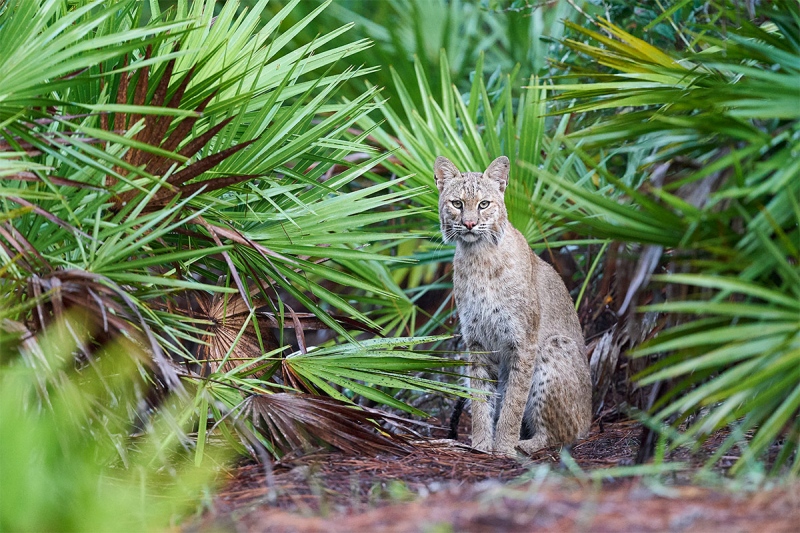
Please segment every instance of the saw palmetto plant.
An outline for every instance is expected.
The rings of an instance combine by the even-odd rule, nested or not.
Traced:
[[[369,70],[330,68],[368,46],[364,39],[334,47],[329,43],[349,30],[347,24],[296,49],[287,43],[326,8],[326,2],[288,29],[278,29],[300,0],[295,0],[262,25],[265,0],[245,9],[229,1],[217,11],[213,1],[182,2],[162,12],[154,1],[145,20],[141,1],[6,1],[0,8],[0,323],[3,364],[21,363],[42,373],[42,395],[61,382],[44,371],[51,363],[34,341],[61,322],[75,342],[74,365],[103,382],[100,347],[124,337],[149,356],[131,358],[140,372],[128,415],[144,421],[168,398],[175,404],[171,436],[202,460],[207,441],[223,437],[240,452],[255,455],[326,443],[369,451],[403,444],[379,428],[378,422],[401,423],[374,410],[358,412],[359,398],[418,413],[392,395],[401,387],[464,394],[464,389],[421,378],[417,372],[451,366],[456,363],[412,348],[431,339],[376,339],[367,345],[355,339],[359,334],[380,335],[383,329],[370,315],[377,308],[393,306],[408,298],[383,276],[382,262],[397,261],[379,245],[404,236],[379,227],[416,212],[403,202],[424,191],[410,187],[398,192],[363,177],[366,171],[386,158],[364,142],[366,136],[345,136],[349,128],[375,108],[376,89],[344,102],[337,95],[342,86]],[[321,348],[308,345],[305,331],[325,330],[340,343]],[[350,163],[350,153],[367,154]]]
[[[746,449],[733,471],[745,471],[772,448],[775,473],[784,468],[800,473],[800,257],[797,243],[800,238],[800,112],[797,89],[800,83],[800,8],[796,2],[761,5],[756,21],[750,21],[734,4],[720,3],[710,13],[715,25],[681,28],[688,49],[667,54],[605,20],[594,30],[571,26],[587,39],[566,41],[567,46],[593,59],[594,69],[576,71],[571,77],[582,82],[557,85],[557,99],[570,102],[567,111],[600,114],[569,136],[587,165],[597,168],[601,184],[624,192],[624,198],[611,198],[600,190],[583,189],[559,177],[543,174],[544,181],[575,200],[571,212],[552,204],[552,211],[580,222],[585,234],[630,243],[647,243],[649,254],[638,265],[643,283],[656,271],[651,287],[664,285],[667,301],[652,303],[642,310],[663,313],[672,326],[633,353],[641,357],[666,354],[640,376],[642,384],[664,383],[664,391],[653,407],[655,418],[682,430],[673,445],[700,442],[713,431],[728,427],[730,436],[712,459],[712,463],[736,444]],[[634,161],[639,178],[627,182],[591,162],[595,150]]]
[[[548,57],[559,55],[564,49],[558,41],[563,35],[562,19],[576,20],[579,15],[573,4],[594,11],[600,8],[582,0],[550,0],[543,2],[522,2],[502,0],[386,0],[382,1],[336,0],[319,19],[322,27],[337,27],[342,23],[355,22],[357,34],[372,41],[372,46],[355,54],[353,60],[356,64],[392,66],[401,79],[408,83],[416,77],[416,69],[421,68],[425,72],[434,94],[439,94],[444,83],[452,82],[463,91],[468,91],[480,55],[486,55],[477,74],[489,76],[501,71],[510,72],[516,65],[521,69],[521,78],[542,74],[548,70]],[[399,92],[387,67],[369,75],[369,82],[385,89],[381,92],[387,99],[386,105],[400,112]],[[318,6],[319,0],[307,0],[293,16],[298,19]],[[318,28],[309,28],[295,39],[306,41],[314,36]],[[286,0],[275,0],[269,9],[277,12]],[[448,79],[441,78],[438,74],[442,68],[448,69]],[[415,106],[423,103],[411,92]],[[351,91],[361,84],[353,84]]]

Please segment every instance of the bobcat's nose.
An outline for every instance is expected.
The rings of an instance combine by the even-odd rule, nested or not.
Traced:
[[[470,221],[464,220],[463,223],[465,227],[469,230],[472,230],[475,225],[476,225],[476,221]]]

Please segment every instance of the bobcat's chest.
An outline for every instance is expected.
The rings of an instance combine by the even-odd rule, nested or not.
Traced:
[[[462,332],[468,344],[478,343],[488,350],[498,350],[521,345],[527,336],[526,322],[530,305],[524,269],[507,258],[486,256],[482,257],[467,256],[458,258],[454,263],[454,293]]]

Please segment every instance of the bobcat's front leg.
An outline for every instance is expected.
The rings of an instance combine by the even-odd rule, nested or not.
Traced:
[[[536,355],[535,348],[517,350],[512,353],[506,388],[497,425],[494,451],[509,456],[516,456],[515,448],[520,439],[522,420],[530,391],[532,383]]]
[[[491,380],[489,354],[479,352],[485,352],[485,348],[479,345],[471,343],[469,347],[470,353],[470,387],[478,391],[484,391],[490,394],[474,394],[472,401],[472,446],[483,451],[493,451],[493,424],[495,400],[494,396],[496,385]]]

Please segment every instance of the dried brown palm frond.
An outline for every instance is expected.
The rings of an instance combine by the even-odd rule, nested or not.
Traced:
[[[23,358],[28,360],[28,365],[35,368],[38,363],[46,362],[46,358],[39,347],[34,334],[27,325],[21,322],[7,318],[1,318],[0,323],[0,354],[0,364],[5,364],[13,358],[13,354],[21,354]],[[39,390],[44,390],[41,386]]]
[[[357,454],[374,454],[382,452],[396,452],[410,449],[405,438],[381,431],[376,421],[384,420],[390,423],[403,422],[399,418],[379,410],[360,408],[329,398],[296,393],[278,393],[251,396],[244,403],[240,416],[249,417],[254,425],[262,430],[263,434],[273,448],[283,453],[301,450],[306,451],[329,444],[342,451]]]
[[[242,366],[243,362],[259,358],[262,354],[278,349],[278,344],[271,330],[272,325],[258,319],[252,311],[252,306],[238,294],[227,294],[215,293],[214,295],[198,294],[198,305],[201,313],[200,318],[210,322],[206,329],[207,333],[203,338],[197,354],[198,361],[202,364],[201,375],[219,371],[226,372]],[[255,369],[251,364],[246,370]],[[259,375],[264,372],[255,372]]]
[[[199,312],[191,312],[194,317],[209,323],[206,327],[207,334],[202,338],[202,342],[197,351],[197,358],[201,365],[201,374],[206,376],[210,372],[227,372],[236,368],[242,368],[243,364],[279,347],[273,331],[277,329],[293,329],[301,352],[306,353],[306,344],[304,331],[311,330],[329,329],[328,325],[311,313],[296,312],[284,302],[283,306],[288,315],[285,320],[272,311],[273,306],[266,303],[258,294],[258,290],[251,290],[251,302],[245,301],[240,294],[206,293],[196,293]],[[367,325],[348,317],[332,315],[332,318],[345,327],[380,334]],[[245,374],[255,369],[254,375],[263,376],[265,368],[257,369],[257,365],[245,366]]]
[[[43,276],[32,274],[28,278],[26,290],[28,300],[36,303],[28,329],[32,332],[43,331],[58,321],[64,321],[81,355],[91,363],[96,348],[105,344],[111,339],[123,337],[149,347],[159,374],[169,388],[183,390],[175,366],[168,358],[133,300],[124,289],[105,276],[79,269],[55,269]]]

